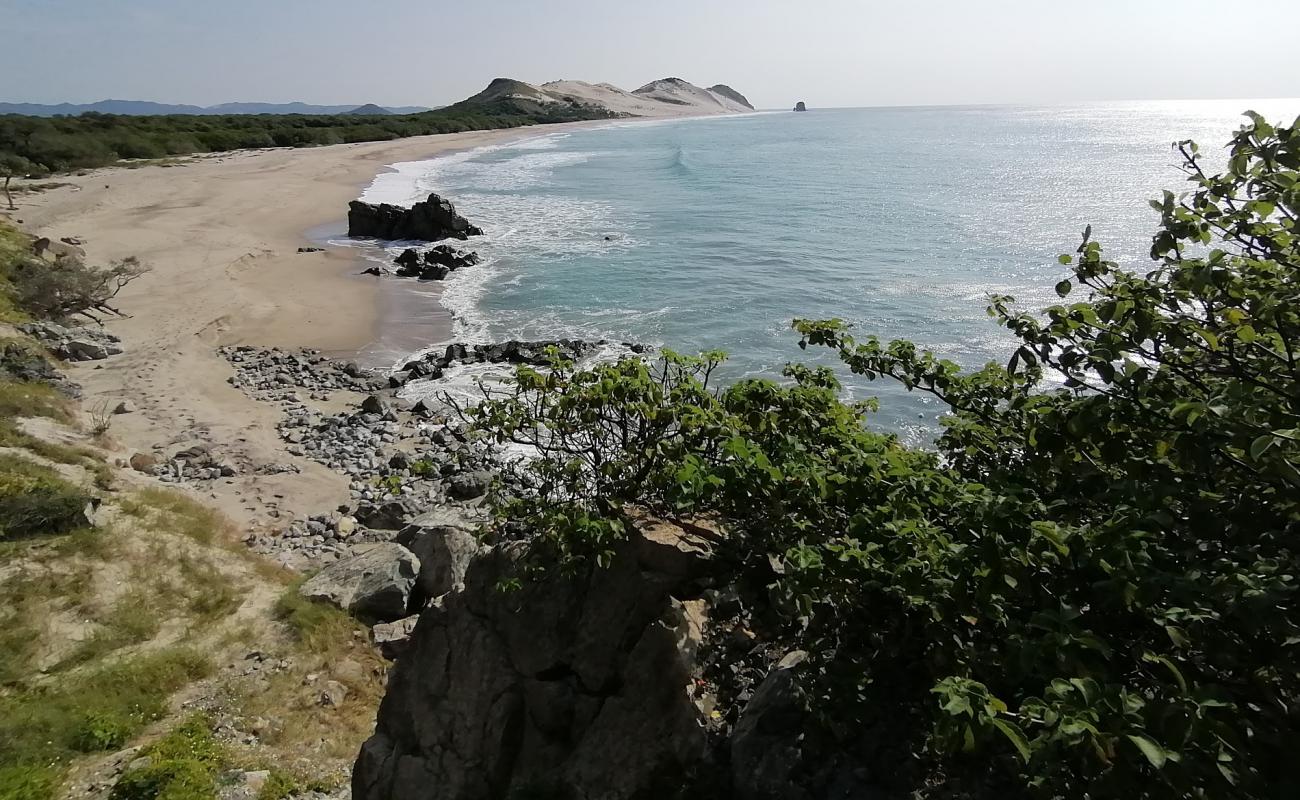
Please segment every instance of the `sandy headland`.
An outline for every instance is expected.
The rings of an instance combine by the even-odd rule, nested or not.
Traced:
[[[301,474],[242,476],[211,484],[211,497],[228,515],[252,527],[277,524],[280,517],[328,507],[347,497],[347,478],[316,463],[288,455],[276,431],[279,409],[253,400],[227,382],[233,370],[216,349],[224,345],[319,349],[337,358],[364,355],[378,337],[380,319],[395,319],[389,335],[430,343],[450,335],[450,318],[427,285],[415,296],[405,287],[384,287],[382,279],[360,275],[357,254],[344,247],[299,254],[324,232],[343,234],[347,207],[387,165],[599,123],[590,122],[410,138],[387,142],[229,153],[186,159],[176,165],[102,169],[58,179],[64,186],[25,196],[11,217],[36,236],[81,239],[89,263],[101,264],[135,255],[152,270],[123,291],[114,302],[127,317],[106,320],[106,328],[122,338],[124,354],[105,361],[70,365],[73,379],[84,386],[87,408],[130,399],[140,411],[115,418],[112,432],[124,454],[165,450],[186,443],[209,444],[235,460],[253,464],[294,463]]]

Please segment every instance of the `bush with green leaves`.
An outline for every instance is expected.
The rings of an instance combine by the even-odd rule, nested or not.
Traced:
[[[111,800],[206,800],[217,796],[218,773],[227,765],[228,757],[213,735],[211,720],[202,715],[194,715],[141,753],[145,763],[122,774],[112,789]]]
[[[20,456],[0,453],[0,541],[40,535],[62,534],[88,524],[84,511],[92,499],[86,491],[62,478],[54,470]]]
[[[1290,759],[1300,746],[1300,325],[1300,124],[1276,128],[1254,114],[1230,143],[1226,172],[1208,175],[1195,143],[1178,143],[1191,191],[1154,202],[1160,217],[1148,271],[1123,270],[1086,234],[1056,291],[1065,301],[1038,314],[1017,312],[1010,297],[992,297],[990,314],[1020,341],[1007,363],[970,372],[904,341],[856,340],[840,321],[796,321],[801,346],[831,347],[852,373],[932,394],[950,409],[933,449],[913,449],[868,428],[870,406],[843,403],[832,370],[791,365],[784,381],[746,380],[720,389],[709,385],[717,354],[696,359],[666,354],[654,365],[631,359],[582,371],[558,360],[550,371],[520,367],[514,387],[467,411],[484,436],[533,446],[538,458],[516,465],[528,490],[496,500],[498,516],[531,533],[531,569],[596,570],[627,531],[624,509],[632,504],[670,515],[713,514],[727,521],[729,537],[720,559],[725,578],[747,598],[757,635],[780,651],[801,647],[812,655],[798,674],[820,742],[871,757],[871,736],[908,751],[912,768],[873,770],[873,779],[930,797],[962,791],[1045,797],[1294,797],[1300,790]]]

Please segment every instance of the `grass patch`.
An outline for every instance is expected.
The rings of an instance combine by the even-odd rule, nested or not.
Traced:
[[[365,627],[345,612],[330,605],[303,597],[298,591],[305,579],[294,582],[276,601],[275,616],[289,627],[297,643],[306,651],[318,654],[327,654],[336,652],[354,640],[356,631],[364,631]]]
[[[21,381],[1,381],[0,386],[0,419],[10,420],[23,417],[47,417],[65,424],[72,424],[75,419],[73,415],[71,402],[63,395],[50,385],[41,383]]]
[[[186,597],[186,609],[197,623],[204,624],[226,617],[239,608],[243,601],[245,587],[239,585],[209,561],[186,555],[175,560],[180,576],[181,591]]]
[[[336,608],[303,598],[298,593],[301,580],[290,587],[278,598],[274,615],[289,628],[297,652],[292,670],[271,676],[268,683],[252,687],[235,682],[230,688],[244,716],[272,719],[276,723],[261,736],[266,745],[291,752],[305,747],[333,759],[351,760],[361,744],[373,731],[375,709],[384,691],[384,679],[387,663],[370,647],[366,627]],[[347,700],[339,707],[322,709],[318,698],[324,680],[338,680],[348,688]],[[305,679],[313,673],[320,679]]]
[[[140,520],[153,530],[175,533],[203,544],[213,544],[219,534],[230,536],[234,530],[232,523],[219,512],[200,503],[179,491],[157,488],[146,488],[121,501],[120,506],[125,513]]]
[[[91,498],[85,491],[62,478],[54,470],[14,455],[0,454],[0,540],[66,533],[86,524],[84,509]]]
[[[32,436],[21,431],[8,420],[0,420],[0,446],[26,449],[34,454],[55,462],[82,467],[89,472],[96,487],[102,490],[108,490],[112,488],[114,477],[113,471],[94,450],[84,447],[51,442]]]
[[[29,318],[17,306],[14,300],[11,279],[15,266],[31,253],[31,238],[19,231],[8,223],[0,222],[0,322],[16,323],[25,321]]]
[[[125,773],[114,786],[110,796],[112,800],[209,800],[216,796],[218,774],[228,765],[228,758],[224,749],[212,734],[212,723],[206,716],[198,715],[190,718],[141,753],[147,763]]]
[[[152,593],[144,589],[135,589],[120,597],[106,615],[96,621],[99,627],[91,637],[76,648],[71,654],[56,665],[52,671],[63,670],[96,660],[122,648],[148,641],[157,634],[161,626],[161,616]]]
[[[70,761],[80,754],[115,750],[124,746],[147,725],[165,715],[169,695],[188,683],[209,674],[211,666],[205,657],[193,650],[176,648],[145,655],[80,674],[70,674],[55,684],[19,691],[0,699],[0,799],[45,800],[53,796]]]

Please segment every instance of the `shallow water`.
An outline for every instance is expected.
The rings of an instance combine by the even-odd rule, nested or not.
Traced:
[[[984,314],[988,293],[1011,293],[1029,310],[1055,302],[1053,286],[1066,272],[1055,257],[1075,248],[1085,224],[1119,262],[1146,270],[1149,243],[1157,218],[1146,202],[1165,188],[1183,189],[1172,141],[1191,137],[1216,156],[1249,107],[1288,123],[1300,112],[1300,101],[1235,100],[1052,107],[976,107],[853,109],[655,122],[624,122],[398,165],[375,180],[363,199],[408,204],[437,190],[488,234],[471,244],[487,261],[450,277],[440,301],[455,314],[455,339],[474,341],[570,336],[644,342],[690,352],[718,348],[732,354],[724,376],[777,375],[786,361],[806,359],[788,325],[794,317],[841,317],[862,333],[912,339],[969,368],[1009,357],[1009,338]],[[933,432],[938,405],[888,385],[849,381],[849,394],[881,396],[877,424],[917,440]]]

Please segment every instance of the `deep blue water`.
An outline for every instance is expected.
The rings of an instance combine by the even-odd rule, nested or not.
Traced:
[[[1055,257],[1076,247],[1085,224],[1119,261],[1143,270],[1156,217],[1146,200],[1183,185],[1171,141],[1191,137],[1216,154],[1250,107],[1289,123],[1300,110],[1300,101],[1239,100],[1054,107],[960,107],[832,110],[662,122],[635,122],[555,135],[395,167],[371,186],[366,199],[406,203],[437,190],[488,233],[472,244],[489,263],[452,276],[441,301],[457,314],[458,338],[474,340],[571,336],[647,342],[689,352],[718,347],[732,354],[725,376],[778,375],[783,363],[806,358],[788,324],[795,317],[840,317],[853,323],[859,333],[911,339],[971,368],[1008,358],[1009,336],[984,314],[988,293],[1011,293],[1029,310],[1053,303],[1053,285],[1066,273]],[[883,384],[850,383],[850,394],[881,396],[880,426],[921,438],[932,430],[939,406]]]

